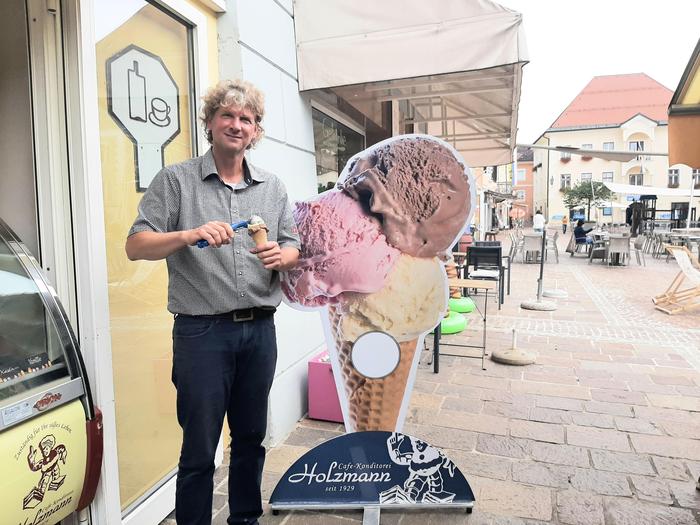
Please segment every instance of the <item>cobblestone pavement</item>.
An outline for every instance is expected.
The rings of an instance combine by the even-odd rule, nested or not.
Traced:
[[[512,265],[512,290],[501,310],[488,307],[488,349],[510,348],[512,329],[517,329],[519,348],[537,353],[537,363],[522,368],[488,362],[482,372],[479,359],[441,356],[439,375],[432,372],[430,351],[424,351],[404,431],[442,448],[466,476],[476,495],[475,512],[414,512],[382,511],[382,524],[560,525],[686,525],[700,523],[700,492],[694,489],[700,473],[700,313],[670,316],[654,309],[650,297],[664,291],[678,270],[674,263],[647,257],[647,266],[609,267],[564,254],[558,263],[548,262],[545,269],[545,289],[566,289],[569,298],[556,300],[559,308],[551,313],[520,310],[520,301],[535,298],[538,266],[518,263]],[[303,419],[286,441],[268,452],[263,483],[266,500],[284,471],[308,449],[343,432],[342,425]],[[277,525],[362,523],[361,511],[285,512],[273,517],[268,508],[260,524]],[[214,523],[226,523],[226,467],[217,471]],[[442,342],[468,342],[480,339],[480,321],[473,316],[469,329],[457,335],[444,337]]]

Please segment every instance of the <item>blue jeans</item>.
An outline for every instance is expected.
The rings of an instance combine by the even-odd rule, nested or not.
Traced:
[[[172,379],[177,391],[177,417],[183,432],[183,438],[176,487],[176,522],[185,525],[210,525],[212,515],[214,458],[225,415],[231,432],[231,453],[228,482],[229,504],[228,524],[254,524],[263,511],[260,490],[265,453],[262,443],[266,433],[268,397],[275,371],[277,350],[273,315],[242,322],[234,322],[230,319],[211,317],[194,317],[177,315],[173,329],[173,362]]]

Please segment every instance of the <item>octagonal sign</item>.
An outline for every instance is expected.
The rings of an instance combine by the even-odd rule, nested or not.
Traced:
[[[131,45],[106,60],[108,112],[134,144],[136,185],[137,191],[145,191],[154,177],[164,166],[163,148],[180,132],[179,113],[179,98],[177,85],[161,58],[135,45]]]

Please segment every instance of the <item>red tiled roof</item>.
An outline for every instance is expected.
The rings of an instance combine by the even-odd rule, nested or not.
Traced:
[[[561,114],[550,128],[562,128],[607,125],[619,125],[640,113],[653,120],[660,121],[667,121],[667,109],[674,92],[643,73],[603,76],[594,77]]]

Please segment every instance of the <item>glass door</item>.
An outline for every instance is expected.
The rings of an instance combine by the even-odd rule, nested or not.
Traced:
[[[173,476],[179,455],[181,432],[175,416],[175,392],[171,382],[171,340],[172,317],[167,311],[167,270],[164,262],[128,261],[124,249],[127,233],[136,216],[138,204],[153,177],[164,166],[195,156],[192,50],[192,27],[158,6],[142,0],[95,0],[96,49],[102,178],[109,295],[110,324],[116,411],[116,422],[121,504],[124,514],[128,514]]]

